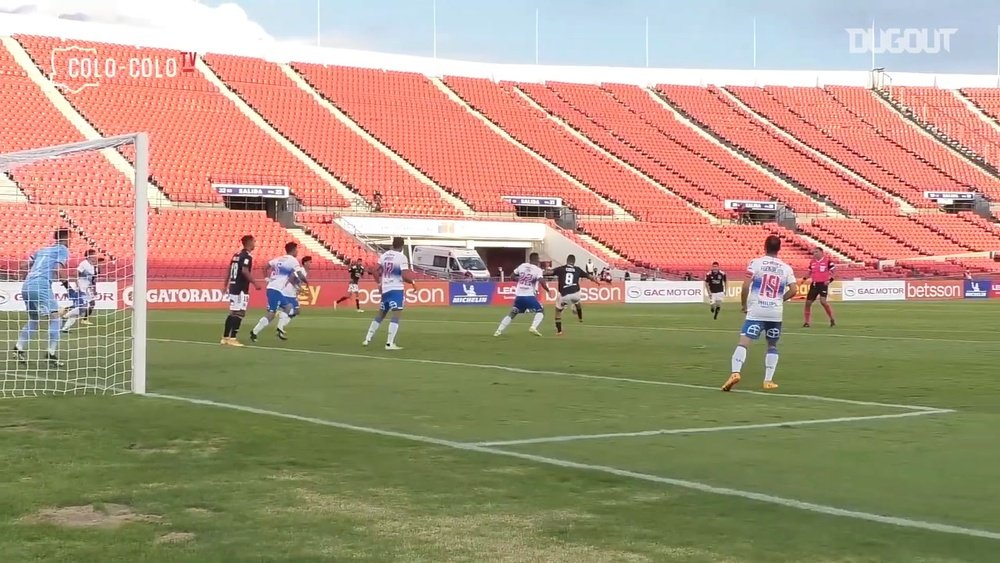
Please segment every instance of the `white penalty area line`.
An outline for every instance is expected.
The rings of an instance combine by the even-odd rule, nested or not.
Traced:
[[[592,380],[691,389],[707,390],[719,392],[721,387],[684,383],[601,375],[544,370],[535,370],[495,364],[482,364],[402,357],[394,355],[381,356],[308,349],[250,345],[242,349],[289,352],[289,353],[401,362],[503,371],[510,373],[563,377]],[[804,394],[781,393],[734,389],[732,393],[827,402],[844,404],[901,409],[911,411],[932,411],[936,413],[947,410],[936,407],[857,400]],[[180,344],[219,347],[218,343],[210,342],[160,338],[149,338],[148,341]]]
[[[630,432],[557,436],[499,441],[476,442],[471,445],[487,447],[565,442],[585,440],[610,439],[619,438],[708,433],[787,427],[798,427],[814,425],[846,423],[923,416],[941,414],[954,413],[954,410],[942,409],[938,410],[926,410],[889,414],[790,421],[767,423],[673,429],[665,429]]]
[[[1000,540],[1000,532],[951,525],[847,509],[755,492],[717,486],[694,481],[665,477],[601,465],[589,464],[525,453],[506,450],[375,428],[221,402],[155,393],[150,393],[145,396],[292,420],[317,425],[429,444],[453,449],[518,459],[557,467],[608,474],[620,477],[668,485],[711,494],[733,497],[827,515],[879,523],[900,527],[995,540]]]

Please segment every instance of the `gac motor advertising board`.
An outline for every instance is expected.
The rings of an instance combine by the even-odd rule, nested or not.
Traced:
[[[708,298],[704,283],[700,281],[636,281],[625,283],[625,303],[634,304],[644,303],[648,304],[685,303],[690,304],[706,302]],[[731,303],[740,301],[742,290],[742,280],[728,283],[724,295],[724,300]],[[829,286],[828,299],[832,301],[841,301],[842,291],[841,282],[835,281]],[[804,300],[809,290],[809,284],[799,284],[798,293],[794,298]]]
[[[22,282],[0,282],[0,311],[26,311],[26,306],[21,293]],[[96,310],[114,310],[118,308],[118,291],[116,282],[98,282],[95,287],[94,301]],[[65,288],[60,283],[53,283],[53,293],[60,308],[67,308],[72,304]]]

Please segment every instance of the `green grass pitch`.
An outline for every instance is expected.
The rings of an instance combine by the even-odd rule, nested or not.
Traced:
[[[491,336],[505,310],[480,308],[406,310],[398,340],[404,351],[383,351],[384,327],[369,350],[359,345],[372,315],[309,309],[290,326],[288,343],[267,331],[256,345],[235,349],[218,346],[224,312],[153,312],[149,324],[149,390],[154,396],[69,396],[0,400],[0,553],[3,561],[133,562],[138,561],[473,561],[898,562],[996,561],[1000,550],[1000,510],[997,379],[1000,349],[994,326],[1000,304],[985,302],[835,304],[840,327],[827,328],[817,307],[813,329],[801,329],[801,305],[788,307],[775,393],[762,393],[763,347],[752,348],[739,393],[721,394],[741,318],[732,305],[714,322],[705,306],[588,307],[584,325],[567,318],[567,336],[554,337],[550,310],[541,339],[527,334],[529,318],[518,318],[502,338]],[[252,310],[242,332],[243,340],[260,313]]]

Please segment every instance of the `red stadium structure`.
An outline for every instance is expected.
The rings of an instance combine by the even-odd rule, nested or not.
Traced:
[[[776,231],[786,242],[784,256],[797,270],[807,262],[810,250],[818,243],[848,263],[851,276],[955,275],[967,270],[987,274],[1000,269],[985,253],[1000,249],[1000,224],[988,213],[944,213],[924,192],[975,192],[988,202],[1000,199],[1000,89],[905,87],[882,90],[853,86],[791,87],[600,84],[518,82],[306,63],[283,64],[233,55],[202,54],[196,69],[165,80],[116,76],[54,102],[37,76],[47,76],[54,47],[93,49],[105,58],[173,57],[177,51],[19,35],[0,49],[0,88],[6,109],[0,113],[0,153],[83,140],[79,118],[103,136],[146,130],[151,140],[150,180],[162,199],[150,212],[150,276],[217,279],[244,231],[256,234],[261,255],[278,255],[292,228],[301,229],[337,258],[313,262],[320,271],[341,272],[343,259],[372,258],[366,245],[332,221],[343,213],[488,221],[515,216],[504,195],[558,198],[576,214],[580,231],[564,231],[569,239],[616,267],[657,270],[668,276],[703,272],[714,259],[734,270],[759,253],[765,235]],[[112,159],[93,154],[66,162],[56,160],[10,171],[15,197],[0,201],[3,260],[19,259],[57,226],[71,226],[89,237],[74,243],[124,255],[128,254],[132,184]],[[294,225],[282,224],[260,211],[227,208],[212,184],[287,185],[295,199]],[[736,224],[727,200],[777,202],[796,215],[796,223]],[[891,259],[892,268],[875,268]]]

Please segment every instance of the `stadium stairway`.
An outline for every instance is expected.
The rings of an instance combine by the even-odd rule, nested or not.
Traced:
[[[805,143],[765,117],[727,89],[714,86],[710,89],[765,126],[771,132],[779,136],[792,147],[828,165],[840,174],[861,185],[867,190],[889,199],[904,213],[911,213],[917,210],[902,198],[883,189],[824,153]]]
[[[686,126],[707,141],[716,145],[722,150],[727,152],[750,167],[757,169],[761,174],[771,177],[774,181],[792,191],[797,192],[803,196],[811,199],[824,211],[826,216],[843,217],[842,213],[811,193],[804,190],[799,186],[789,181],[771,169],[762,165],[750,158],[741,151],[735,149],[731,144],[724,142],[712,132],[703,127],[670,103],[654,89],[644,88],[644,92],[658,105],[673,116],[676,121]]]
[[[222,80],[205,62],[202,57],[197,57],[196,62],[196,69],[229,100],[253,123],[337,191],[342,198],[349,203],[351,211],[361,211],[357,207],[356,194],[345,186],[324,168],[273,127]]]
[[[0,37],[0,42],[17,63],[25,72],[28,78],[35,83],[50,102],[66,119],[69,123],[81,133],[86,140],[90,140],[102,138],[101,133],[67,101],[63,94],[42,72],[22,45],[11,36]],[[135,177],[135,167],[116,149],[105,149],[100,153],[131,182]],[[163,191],[151,181],[147,181],[147,197],[150,206],[161,207],[171,207],[172,203]]]
[[[344,262],[319,240],[313,236],[303,228],[299,227],[286,227],[286,229],[297,241],[311,253],[322,257],[329,261],[342,266]]]
[[[29,199],[10,178],[5,172],[0,175],[0,203],[28,203]]]
[[[505,130],[497,125],[473,107],[440,79],[435,77],[429,77],[430,82],[446,96],[484,124],[488,128],[544,165],[580,189],[592,193],[613,211],[613,218],[620,220],[636,221],[635,217],[619,205],[607,199],[552,162],[545,158],[537,152],[514,137]]]
[[[281,71],[297,86],[312,97],[315,102],[351,131],[362,138],[386,157],[410,174],[420,182],[433,190],[444,200],[449,203],[463,215],[473,215],[474,211],[461,199],[453,195],[436,183],[430,178],[401,157],[356,123],[348,116],[313,88],[306,79],[288,64],[279,64]]]
[[[528,105],[545,114],[548,119],[559,125],[564,131],[587,145],[594,151],[601,154],[621,167],[631,172],[638,178],[681,202],[688,208],[712,223],[718,223],[719,219],[710,213],[676,194],[628,162],[620,158],[592,140],[555,114],[548,111],[515,84],[511,84],[511,92],[525,101]]]

